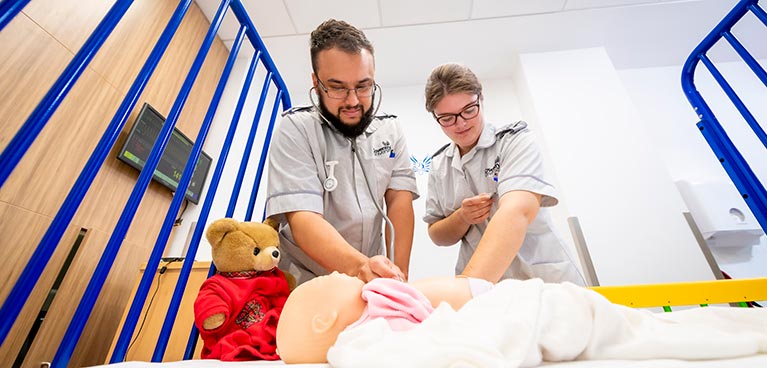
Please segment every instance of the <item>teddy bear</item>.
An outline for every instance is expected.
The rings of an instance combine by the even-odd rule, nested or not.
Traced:
[[[223,361],[263,360],[279,360],[276,348],[276,328],[281,311],[290,291],[295,287],[295,278],[277,268],[280,256],[277,222],[268,218],[264,223],[252,222],[242,222],[229,218],[224,218],[215,221],[207,228],[206,237],[212,248],[212,260],[218,272],[203,282],[194,304],[195,324],[199,330],[203,343],[201,359],[219,359]]]

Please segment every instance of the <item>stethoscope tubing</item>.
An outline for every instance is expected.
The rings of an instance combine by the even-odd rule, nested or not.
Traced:
[[[389,245],[384,250],[384,255],[394,263],[394,248],[395,232],[393,224],[376,200],[368,179],[367,173],[358,152],[355,139],[351,139],[352,149],[357,159],[360,163],[365,183],[371,197],[376,208],[383,218],[386,223],[390,233]],[[333,192],[338,187],[338,181],[334,175],[334,168],[338,161],[326,161],[325,164],[328,171],[328,176],[323,182],[323,189],[328,192]],[[319,117],[330,126],[333,126],[322,113],[320,108],[313,99],[312,92],[316,87],[309,88],[309,100],[318,113]],[[377,83],[375,89],[379,95],[378,102],[372,116],[376,115],[380,107],[382,100],[382,89]]]

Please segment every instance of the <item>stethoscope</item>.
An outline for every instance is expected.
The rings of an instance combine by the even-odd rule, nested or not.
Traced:
[[[352,150],[360,164],[362,171],[363,177],[370,195],[377,210],[382,216],[386,223],[391,235],[388,250],[385,246],[384,253],[394,263],[394,247],[395,231],[392,223],[376,200],[371,187],[367,179],[367,173],[358,152],[355,139],[350,139]],[[325,161],[325,165],[327,170],[327,178],[322,182],[323,188],[326,192],[333,192],[338,186],[338,181],[335,176],[335,166],[340,162],[336,161]],[[312,92],[317,87],[312,87],[309,91],[309,98],[310,102],[317,112],[320,118],[331,127],[333,126],[322,113],[322,111],[313,99]],[[379,100],[372,115],[375,116],[380,107],[382,100],[382,91],[379,85],[375,84],[374,96],[377,91],[379,95]]]

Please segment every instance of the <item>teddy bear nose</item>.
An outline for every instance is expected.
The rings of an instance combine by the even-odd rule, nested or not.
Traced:
[[[273,258],[277,258],[281,255],[280,254],[278,250],[274,250],[272,253]]]

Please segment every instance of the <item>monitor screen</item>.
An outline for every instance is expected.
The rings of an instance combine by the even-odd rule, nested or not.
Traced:
[[[134,124],[124,145],[120,151],[118,158],[138,170],[142,170],[164,123],[166,119],[146,102],[142,108]],[[183,170],[190,155],[194,143],[175,127],[172,135],[153,175],[153,179],[175,192],[178,186]],[[191,203],[198,204],[202,191],[212,160],[205,152],[202,151],[185,196]]]

